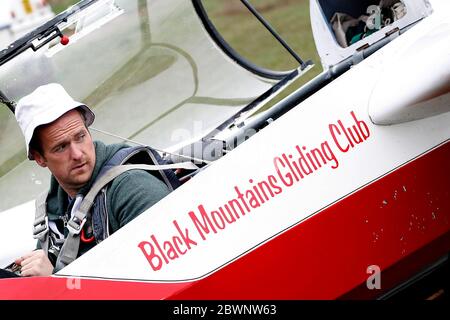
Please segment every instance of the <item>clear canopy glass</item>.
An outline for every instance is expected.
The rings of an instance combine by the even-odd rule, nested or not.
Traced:
[[[239,65],[223,52],[209,35],[197,14],[191,1],[181,0],[148,1],[142,0],[100,0],[76,13],[58,26],[70,39],[69,45],[62,45],[58,38],[36,51],[29,49],[0,67],[0,89],[9,99],[17,101],[40,85],[55,82],[62,84],[73,98],[90,106],[96,114],[96,120],[92,126],[94,138],[110,144],[129,140],[164,150],[176,150],[208,133],[272,87],[277,81],[253,74]],[[0,212],[34,198],[42,191],[48,188],[49,172],[26,159],[24,139],[12,113],[2,105],[0,111]]]

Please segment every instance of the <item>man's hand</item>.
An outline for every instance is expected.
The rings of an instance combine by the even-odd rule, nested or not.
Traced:
[[[51,275],[54,268],[47,256],[43,250],[36,250],[20,258],[15,261],[16,264],[21,265],[21,276],[25,277],[34,276],[47,276]]]

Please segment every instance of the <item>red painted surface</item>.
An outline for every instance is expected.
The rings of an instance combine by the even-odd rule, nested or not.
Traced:
[[[450,144],[447,143],[364,188],[316,215],[230,265],[175,296],[175,298],[228,299],[326,299],[337,298],[368,279],[367,266],[378,265],[383,271],[444,234],[450,234]],[[422,265],[417,261],[418,268],[425,267],[425,258]],[[446,252],[450,251],[450,242],[446,243]]]
[[[127,300],[151,299],[156,300],[167,298],[189,284],[183,283],[149,283],[141,282],[81,279],[76,279],[53,277],[36,277],[34,278],[8,279],[0,280],[0,299],[16,300],[27,300],[31,299],[42,300],[71,300],[76,299],[97,300],[101,299],[110,300],[118,299]]]
[[[0,299],[223,299],[334,299],[346,294],[365,282],[368,277],[367,266],[378,265],[383,271],[397,265],[395,273],[390,274],[389,286],[405,280],[441,255],[450,251],[450,165],[450,143],[447,143],[409,163],[331,206],[207,277],[198,281],[176,284],[97,280],[81,280],[79,290],[75,280],[47,278],[0,280]],[[402,268],[401,261],[412,262]]]

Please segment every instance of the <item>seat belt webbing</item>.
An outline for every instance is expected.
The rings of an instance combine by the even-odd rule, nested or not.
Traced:
[[[40,243],[42,249],[47,255],[49,247],[49,229],[47,213],[46,206],[46,202],[48,193],[47,191],[42,193],[36,198],[35,203],[35,220],[33,226],[33,238],[37,239]]]

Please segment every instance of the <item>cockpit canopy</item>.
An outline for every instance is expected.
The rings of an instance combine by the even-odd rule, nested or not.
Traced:
[[[83,0],[32,33],[24,37],[0,54],[1,67],[0,82],[1,94],[16,102],[42,84],[61,83],[75,100],[84,102],[94,110],[97,118],[91,129],[94,138],[109,143],[124,142],[149,145],[159,150],[173,151],[201,138],[270,90],[279,80],[252,72],[227,55],[210,35],[195,4],[202,1],[170,0],[159,1],[155,0]],[[12,113],[2,106],[0,110],[0,191],[1,195],[0,212],[34,198],[48,187],[48,172],[27,161],[23,137]],[[22,47],[26,49],[6,60],[9,53]],[[62,34],[70,39],[66,45],[59,40]]]

